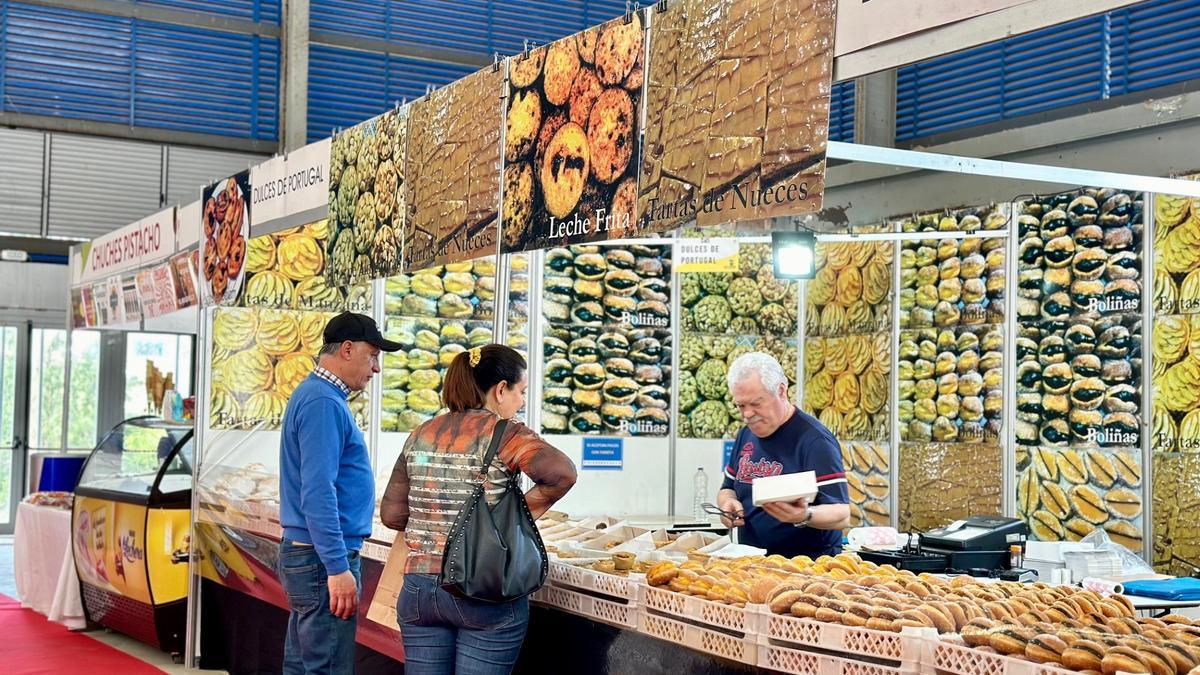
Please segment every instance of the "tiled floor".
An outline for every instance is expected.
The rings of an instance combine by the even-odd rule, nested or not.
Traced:
[[[85,631],[85,635],[135,657],[172,675],[187,673],[218,673],[222,671],[207,671],[191,670],[175,664],[169,655],[151,646],[119,633],[102,628]],[[9,536],[0,536],[0,594],[16,599],[17,595],[13,573],[13,538]]]

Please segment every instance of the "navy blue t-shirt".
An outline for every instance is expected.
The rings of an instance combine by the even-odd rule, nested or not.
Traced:
[[[837,441],[828,429],[812,416],[796,409],[792,417],[771,435],[760,439],[744,426],[737,435],[725,474],[724,487],[733,489],[743,508],[746,524],[739,530],[739,543],[766,548],[769,553],[790,557],[805,555],[815,558],[823,554],[834,555],[841,551],[842,530],[822,530],[810,527],[802,528],[777,520],[760,507],[753,506],[752,483],[755,478],[814,470],[819,488],[818,495],[809,505],[850,503],[842,455]]]

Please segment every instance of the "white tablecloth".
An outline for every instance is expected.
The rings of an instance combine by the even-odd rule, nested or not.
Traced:
[[[20,503],[17,510],[14,538],[14,576],[19,599],[24,607],[28,607],[73,630],[87,627],[71,545],[71,511]]]

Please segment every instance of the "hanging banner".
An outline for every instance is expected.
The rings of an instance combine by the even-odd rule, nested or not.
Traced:
[[[88,328],[98,326],[95,299],[93,293],[92,285],[85,285],[81,287],[81,293],[85,319],[85,324]]]
[[[137,323],[141,321],[142,316],[139,298],[138,297],[136,281],[136,275],[130,274],[121,277],[122,300],[124,308],[124,322],[133,323]]]
[[[172,257],[170,261],[176,293],[176,304],[179,309],[198,305],[198,297],[195,271],[192,266],[193,255],[189,252],[183,252]]]
[[[86,313],[84,308],[82,288],[77,287],[70,289],[72,318],[72,329],[80,329],[86,327]]]
[[[644,32],[640,13],[635,13],[512,58],[509,65],[504,156],[503,227],[505,252],[550,248],[594,241],[635,237],[634,214],[637,196],[638,151],[644,80]]]
[[[80,256],[77,266],[73,265],[74,275],[73,284],[107,278],[115,274],[137,268],[169,256],[175,252],[175,208],[171,207],[135,222],[84,244],[77,249]]]
[[[504,76],[504,69],[489,67],[450,84],[412,105],[410,125],[410,145],[406,163],[410,189],[407,198],[411,230],[406,235],[404,271],[415,271],[438,265],[467,260],[495,253],[500,174],[500,106]]]
[[[137,291],[141,307],[141,312],[144,317],[148,319],[153,319],[160,315],[157,296],[154,285],[153,271],[150,269],[145,269],[137,272],[135,276]]]
[[[202,199],[202,235],[200,245],[200,254],[202,275],[200,292],[203,305],[231,304],[237,299],[242,281],[250,218],[250,171],[244,171],[204,188]],[[172,305],[174,300],[172,287]]]
[[[396,274],[399,270],[402,233],[406,212],[402,195],[404,157],[406,150],[408,107],[389,111],[338,134],[333,138],[330,153],[330,179],[328,195],[328,234],[323,239],[325,276],[328,284],[339,287]],[[303,224],[315,222],[312,218]]]
[[[250,169],[251,199],[251,236],[258,236],[309,223],[326,217],[329,206],[329,182],[331,139],[327,138],[298,149],[286,155],[275,157]]]
[[[159,316],[178,310],[172,266],[169,262],[152,268],[152,282]]]
[[[767,0],[733,3],[722,0],[683,0],[652,16],[646,102],[647,117],[638,206],[638,235],[670,230],[693,221],[702,226],[819,211],[822,202],[833,56],[833,0]]]

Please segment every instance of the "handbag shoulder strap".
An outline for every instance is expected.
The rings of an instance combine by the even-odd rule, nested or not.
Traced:
[[[495,426],[489,447],[483,459],[482,468],[482,472],[485,476],[489,470],[491,465],[498,453],[508,421],[504,419],[500,419]]]

